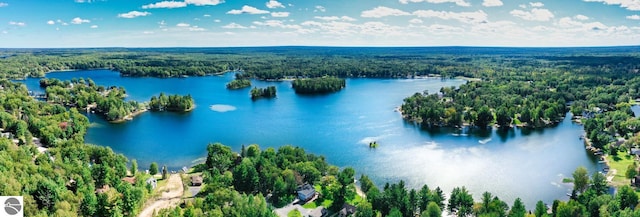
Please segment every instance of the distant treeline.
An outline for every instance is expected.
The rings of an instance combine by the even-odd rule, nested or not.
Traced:
[[[490,77],[495,74],[514,72],[503,69],[528,67],[543,68],[572,68],[576,66],[586,66],[595,68],[613,62],[622,64],[614,67],[627,67],[623,63],[638,62],[637,49],[633,47],[607,48],[528,49],[522,48],[470,48],[460,47],[426,48],[348,48],[326,47],[264,47],[262,48],[186,48],[140,49],[111,48],[99,49],[5,49],[0,51],[0,77],[11,78],[22,78],[26,76],[41,77],[45,72],[56,70],[110,69],[118,71],[124,76],[178,77],[183,76],[200,76],[219,73],[226,71],[244,71],[248,76],[260,79],[280,79],[288,77],[320,77],[326,75],[340,77],[400,78],[438,74],[444,77],[466,76],[471,77]],[[601,68],[608,71],[612,68]]]

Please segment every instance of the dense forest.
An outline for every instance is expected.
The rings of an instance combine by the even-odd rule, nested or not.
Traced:
[[[66,109],[61,105],[38,101],[29,96],[24,85],[1,80],[0,87],[0,124],[4,131],[10,134],[10,138],[0,137],[0,195],[24,195],[24,216],[135,216],[145,199],[149,197],[150,192],[144,180],[147,175],[139,173],[127,173],[127,159],[108,148],[84,144],[84,136],[89,125],[88,119],[74,108]],[[138,181],[133,184],[120,180],[128,175],[136,177]]]
[[[628,64],[638,59],[637,47],[591,48],[494,48],[448,47],[428,48],[420,47],[384,48],[316,47],[268,47],[252,48],[105,48],[83,49],[0,49],[0,77],[9,78],[40,77],[49,71],[62,70],[109,69],[118,71],[124,76],[142,76],[165,77],[200,76],[220,73],[227,71],[243,71],[248,76],[260,79],[282,79],[288,77],[300,78],[330,76],[340,77],[399,78],[433,75],[448,77],[462,76],[479,78],[513,74],[514,77],[523,77],[522,71],[541,73],[551,68],[571,69],[576,66],[582,66],[577,71],[587,70],[594,72],[601,70],[604,72],[619,69],[634,69]]]
[[[164,93],[160,93],[158,97],[152,96],[149,103],[149,109],[153,111],[163,111],[184,112],[189,111],[194,108],[195,104],[193,98],[189,95],[182,96],[177,94],[173,95],[165,95]]]
[[[292,87],[297,94],[323,94],[328,93],[335,92],[340,90],[346,86],[345,80],[341,78],[331,77],[323,76],[325,77],[311,78],[295,79],[292,83]]]
[[[276,96],[276,87],[274,86],[269,86],[265,88],[261,88],[255,87],[252,89],[251,88],[250,95],[252,100],[256,100],[262,98],[275,98]]]

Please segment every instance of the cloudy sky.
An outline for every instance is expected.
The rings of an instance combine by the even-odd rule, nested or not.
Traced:
[[[588,46],[640,45],[640,0],[550,0],[532,1],[510,0],[247,0],[243,1],[229,0],[0,0],[0,47],[107,47],[118,46],[131,47],[202,46],[207,47],[236,46],[309,45],[338,46]]]

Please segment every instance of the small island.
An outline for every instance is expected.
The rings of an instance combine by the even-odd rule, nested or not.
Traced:
[[[256,100],[262,98],[275,98],[276,96],[276,87],[274,86],[269,86],[265,88],[261,88],[255,87],[251,90],[251,98],[252,100]]]
[[[292,82],[292,87],[297,94],[324,94],[329,93],[336,92],[346,87],[346,83],[345,79],[335,77],[325,76],[326,77],[297,79]]]
[[[252,85],[250,80],[249,79],[250,77],[243,73],[236,73],[235,75],[235,79],[232,81],[226,84],[226,88],[231,90],[240,89],[246,88],[251,86]]]
[[[182,112],[186,112],[192,110],[195,106],[193,98],[189,95],[184,96],[178,95],[165,95],[164,93],[160,93],[159,97],[152,96],[149,103],[149,109],[153,111],[163,111]]]

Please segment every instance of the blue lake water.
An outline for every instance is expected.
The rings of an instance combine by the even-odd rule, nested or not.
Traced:
[[[207,143],[220,142],[239,151],[242,144],[258,144],[263,148],[289,144],[305,148],[308,152],[325,156],[330,163],[343,167],[349,166],[371,177],[378,184],[405,180],[408,186],[417,188],[427,183],[432,189],[439,185],[448,194],[453,187],[465,185],[478,200],[482,191],[488,191],[511,203],[520,196],[531,210],[538,199],[550,203],[555,199],[567,199],[566,194],[572,186],[561,182],[563,177],[569,177],[578,166],[584,166],[592,172],[598,168],[596,161],[587,153],[579,137],[583,133],[582,126],[572,123],[568,117],[556,127],[542,130],[513,129],[506,131],[469,131],[443,130],[427,131],[404,121],[394,109],[402,104],[402,100],[416,92],[428,90],[431,94],[446,86],[458,86],[466,81],[455,79],[348,79],[346,88],[337,93],[318,96],[302,96],[294,94],[289,81],[273,82],[253,81],[254,86],[263,87],[274,84],[277,88],[277,99],[251,101],[248,89],[228,91],[224,85],[233,79],[233,75],[163,79],[122,77],[116,72],[105,70],[58,72],[49,73],[46,77],[67,80],[75,77],[92,78],[98,85],[123,86],[132,100],[145,101],[161,92],[172,94],[192,94],[197,107],[192,112],[180,114],[147,112],[125,123],[111,124],[94,114],[88,114],[92,123],[85,142],[109,147],[131,159],[137,159],[142,169],[154,161],[174,169],[192,165],[196,159],[205,157]],[[26,79],[28,89],[43,92],[38,86],[38,79]],[[368,143],[375,140],[380,144],[376,150],[369,149]]]

